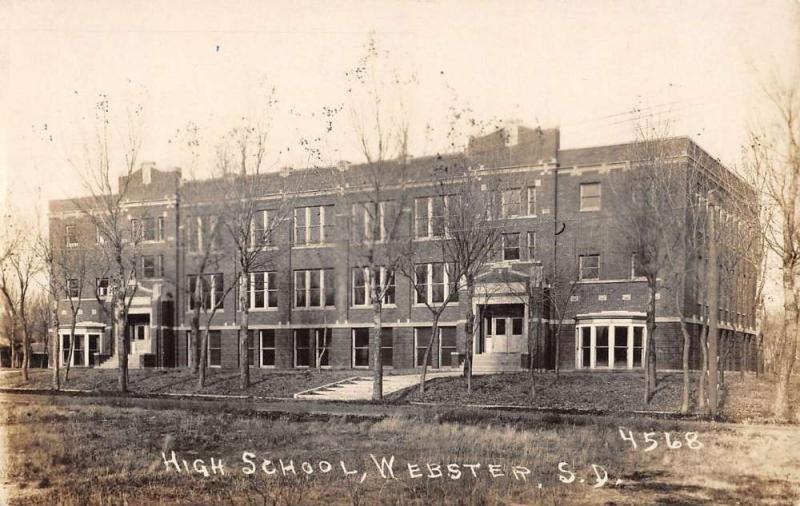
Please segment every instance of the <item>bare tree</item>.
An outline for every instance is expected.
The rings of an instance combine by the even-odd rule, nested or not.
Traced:
[[[28,381],[28,370],[30,363],[30,350],[31,336],[33,331],[34,317],[31,306],[34,295],[33,291],[36,276],[41,270],[41,266],[30,239],[20,235],[20,240],[14,241],[14,249],[4,255],[3,261],[0,265],[0,289],[12,318],[22,329],[23,339],[22,373],[24,381]],[[15,341],[12,339],[12,349]]]
[[[668,137],[669,125],[646,122],[636,126],[636,140],[631,145],[628,156],[630,167],[618,174],[612,184],[621,240],[621,247],[632,255],[647,283],[648,299],[646,314],[647,325],[644,400],[649,403],[656,386],[656,298],[659,288],[659,280],[664,275],[669,251],[674,245],[674,238],[670,237],[670,232],[676,213],[683,212],[685,205],[675,205],[668,196],[673,195],[685,196],[685,189],[678,165],[674,158],[674,144]]]
[[[60,348],[59,344],[60,336],[60,321],[58,307],[58,302],[61,298],[63,293],[62,287],[59,283],[59,274],[57,264],[57,257],[58,253],[53,241],[40,235],[37,238],[37,253],[41,261],[46,279],[46,293],[49,299],[46,308],[50,315],[48,321],[48,328],[52,330],[51,346],[49,350],[52,372],[52,385],[55,390],[60,390]]]
[[[125,203],[129,196],[129,184],[136,165],[141,142],[139,134],[141,113],[141,106],[128,112],[126,129],[121,149],[121,162],[122,176],[116,185],[114,163],[110,107],[110,101],[105,95],[101,95],[96,105],[95,143],[84,143],[83,157],[69,160],[80,177],[88,197],[73,199],[74,205],[97,230],[103,259],[107,262],[111,297],[112,314],[111,323],[119,371],[118,384],[121,392],[128,392],[128,342],[125,336],[129,309],[137,289],[136,267],[138,256],[137,247],[142,238],[129,226]]]
[[[252,273],[269,268],[274,264],[280,253],[278,249],[270,246],[281,226],[288,221],[297,187],[301,185],[302,176],[291,178],[266,175],[266,163],[269,111],[276,101],[270,94],[263,116],[251,121],[244,119],[242,125],[232,129],[217,146],[216,170],[213,191],[218,195],[221,205],[218,214],[232,246],[237,269],[233,282],[238,288],[238,304],[241,315],[239,325],[240,372],[240,387],[245,390],[250,384],[250,376],[248,356],[249,316],[248,287]],[[269,202],[264,202],[264,196],[273,196]],[[293,188],[285,187],[290,180]]]
[[[774,115],[768,127],[753,133],[749,149],[750,165],[757,179],[764,179],[764,204],[768,210],[766,214],[768,221],[763,224],[763,239],[771,252],[780,259],[782,277],[783,313],[780,328],[781,337],[777,352],[777,367],[778,375],[773,406],[773,414],[778,421],[791,419],[791,407],[789,399],[790,382],[796,358],[800,309],[800,284],[797,279],[800,274],[800,208],[797,201],[800,196],[800,94],[796,86],[779,84],[765,89],[768,99],[772,102]]]
[[[456,266],[453,270],[455,275],[460,273],[463,277],[467,298],[467,309],[465,329],[466,341],[466,350],[464,372],[467,379],[468,393],[472,392],[472,378],[473,344],[476,325],[473,307],[476,278],[489,261],[494,247],[499,242],[500,231],[493,213],[494,206],[492,201],[493,193],[483,186],[471,167],[466,166],[467,160],[454,159],[453,163],[437,168],[443,175],[439,187],[439,197],[447,201],[447,236],[443,243],[445,257],[451,260]]]

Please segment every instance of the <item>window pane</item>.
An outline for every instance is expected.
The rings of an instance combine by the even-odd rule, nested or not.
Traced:
[[[309,305],[313,307],[321,306],[320,279],[321,271],[317,270],[311,270],[310,274]]]
[[[415,201],[415,225],[416,237],[428,237],[428,198],[417,198]]]
[[[264,330],[260,330],[261,338],[261,344],[262,348],[275,348],[275,335],[274,330],[270,329],[266,329]]]
[[[328,366],[329,364],[331,341],[331,331],[328,329],[318,329],[316,332],[316,357],[319,357],[319,366]]]
[[[523,319],[521,318],[513,318],[512,321],[512,335],[522,335],[523,331]]]
[[[306,271],[295,271],[295,307],[305,307],[306,305],[305,287],[306,275]]]
[[[627,368],[627,354],[628,350],[627,346],[628,332],[628,327],[615,327],[614,334],[614,368]]]
[[[334,278],[334,269],[325,269],[323,271],[325,290],[325,306],[331,307],[335,306],[335,288],[336,286]]]
[[[642,365],[643,334],[643,327],[639,326],[635,326],[633,329],[633,367],[641,367]]]
[[[495,321],[495,335],[505,335],[506,333],[506,322],[505,318],[496,318]]]
[[[354,330],[354,342],[356,347],[369,347],[369,328],[360,328]]]
[[[503,244],[503,260],[519,260],[520,256],[519,251],[519,233],[514,233],[512,234],[503,234],[502,238]]]
[[[389,328],[382,328],[381,345],[381,363],[385,366],[393,366],[393,329]]]
[[[596,347],[596,362],[595,360],[596,367],[608,367],[609,351],[608,347],[609,341],[608,327],[604,326],[598,326],[595,331],[596,333],[595,339]]]

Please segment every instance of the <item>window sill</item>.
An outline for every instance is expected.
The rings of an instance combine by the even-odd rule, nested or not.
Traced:
[[[274,307],[270,307],[266,308],[248,308],[248,312],[251,313],[261,313],[278,312],[280,308]],[[244,312],[241,310],[239,310],[239,312]]]
[[[275,369],[276,366],[274,365],[261,365],[257,368],[262,369]]]
[[[601,208],[597,207],[599,208],[583,208],[579,209],[579,212],[594,212],[601,211]]]
[[[331,247],[335,245],[331,243],[326,242],[324,243],[320,243],[306,244],[300,245],[296,244],[292,245],[292,249],[296,249],[300,250],[305,249],[317,249]]]
[[[258,248],[254,247],[249,247],[248,250],[249,252],[253,252],[264,251],[262,252],[271,251],[275,251],[279,250],[279,246],[263,246]]]
[[[332,310],[336,309],[336,306],[306,306],[304,307],[294,307],[293,306],[292,311],[315,311],[328,310]]]
[[[364,304],[366,305],[350,305],[351,309],[371,309],[374,307],[370,304],[368,305]],[[381,307],[383,309],[396,309],[397,307],[396,303],[392,304],[382,304]]]

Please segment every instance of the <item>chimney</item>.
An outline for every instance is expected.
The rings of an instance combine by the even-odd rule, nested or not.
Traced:
[[[149,185],[152,180],[152,171],[155,166],[155,162],[143,162],[141,165],[142,181],[144,185]]]

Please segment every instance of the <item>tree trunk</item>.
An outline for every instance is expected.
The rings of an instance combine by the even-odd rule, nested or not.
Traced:
[[[248,343],[249,321],[249,310],[247,306],[247,301],[245,300],[242,305],[242,316],[239,335],[240,349],[240,388],[244,390],[250,387],[250,376],[248,354]]]
[[[23,348],[22,371],[23,380],[27,382],[29,380],[29,376],[28,372],[30,359],[30,331],[28,322],[26,317],[23,316]]]
[[[467,381],[468,396],[472,391],[472,369],[475,323],[475,315],[473,309],[473,303],[475,287],[474,286],[474,278],[471,274],[466,277],[467,299],[467,310],[465,328],[466,347],[465,352],[464,375]]]
[[[680,411],[681,414],[686,414],[689,412],[690,396],[690,370],[689,366],[690,352],[690,336],[683,313],[679,308],[679,313],[680,325],[683,338],[682,363],[682,378],[683,382],[682,389]]]
[[[125,332],[124,301],[117,297],[114,303],[114,331],[116,335],[118,362],[119,371],[118,380],[119,391],[126,394],[128,390],[128,340],[125,336]]]
[[[553,333],[554,347],[555,362],[554,366],[555,376],[555,380],[558,381],[560,377],[560,324],[555,324],[557,325],[551,327]]]
[[[647,350],[645,364],[645,402],[649,404],[655,391],[657,378],[656,377],[656,364],[655,341],[654,336],[656,328],[656,323],[655,319],[656,313],[656,301],[657,281],[655,277],[648,279],[648,287],[649,291],[648,298],[648,305],[646,319],[647,330],[646,343]]]
[[[708,414],[707,383],[708,385],[708,360],[707,337],[708,328],[706,324],[704,324],[701,329],[700,339],[701,353],[701,358],[702,362],[701,367],[701,371],[698,380],[697,406],[698,410],[701,414]]]
[[[708,256],[706,274],[706,282],[708,293],[709,313],[708,318],[709,322],[708,335],[708,408],[712,416],[716,416],[718,412],[719,364],[719,330],[718,326],[719,318],[719,280],[718,259],[716,225],[717,215],[714,192],[710,192],[709,197],[708,236]]]
[[[60,361],[61,357],[60,348],[59,322],[57,309],[53,309],[52,313],[53,323],[53,335],[54,333],[52,348],[53,352],[52,353],[53,360],[52,369],[53,369],[52,384],[54,390],[60,390]]]
[[[66,364],[65,369],[65,383],[69,381],[69,379],[71,368],[71,362],[73,361],[75,344],[75,337],[76,321],[74,313],[70,325],[70,342],[68,355]]]
[[[11,367],[16,369],[17,365],[16,338],[16,317],[12,315],[12,321],[11,334],[9,338],[11,349]]]
[[[798,301],[795,288],[794,267],[792,260],[784,260],[783,271],[784,316],[783,325],[783,348],[778,366],[778,375],[773,406],[773,414],[778,421],[788,421],[791,417],[789,397],[790,381],[797,349],[798,315]]]
[[[201,335],[200,350],[200,357],[198,363],[198,385],[199,389],[204,388],[206,377],[206,373],[208,357],[207,358],[208,348],[208,338],[209,330],[206,326]]]
[[[197,305],[197,298],[195,301],[195,308],[190,323],[191,328],[190,333],[190,338],[189,349],[187,352],[188,362],[193,374],[198,374],[199,353],[200,329],[200,317],[199,313],[200,309]]]
[[[373,335],[372,344],[374,352],[373,354],[373,385],[372,400],[382,400],[383,396],[383,369],[381,349],[382,347],[382,309],[380,301],[373,302],[373,326],[372,331]],[[374,277],[371,279],[380,279]]]
[[[427,370],[427,366],[434,341],[437,336],[439,323],[440,314],[435,314],[433,318],[431,330],[431,335],[424,354],[423,363],[420,379],[420,392],[425,393],[425,386]]]

